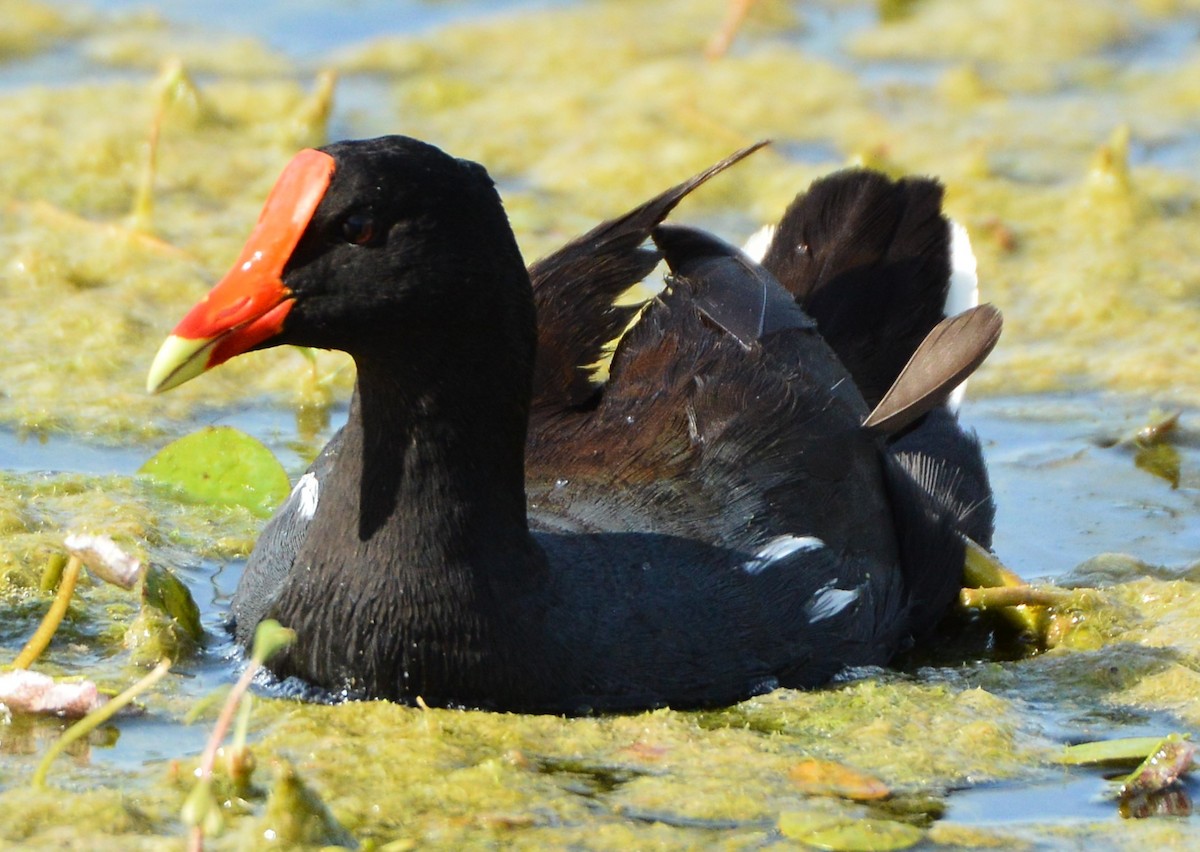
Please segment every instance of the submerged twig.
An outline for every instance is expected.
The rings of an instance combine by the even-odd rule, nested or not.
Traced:
[[[1006,567],[994,554],[968,537],[964,536],[965,551],[963,572],[965,588],[960,591],[960,602],[962,606],[981,609],[1000,608],[1001,616],[1020,632],[1032,636],[1040,636],[1044,631],[1046,614],[1043,607],[1054,604],[1037,601],[1029,597],[1029,587],[1021,577]]]

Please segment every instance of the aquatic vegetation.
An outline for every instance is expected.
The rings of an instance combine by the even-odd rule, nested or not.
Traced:
[[[190,848],[201,849],[204,834],[218,833],[223,827],[220,809],[213,790],[213,768],[219,746],[240,703],[242,708],[234,744],[226,755],[227,772],[237,789],[244,790],[249,787],[249,775],[254,765],[246,746],[246,733],[252,698],[246,694],[251,682],[265,662],[295,639],[294,632],[281,627],[277,622],[265,620],[257,628],[250,661],[228,695],[201,758],[196,774],[197,783],[183,805],[183,819],[192,829]],[[298,842],[303,838],[290,836],[281,842]],[[291,772],[292,787],[299,789],[300,785]],[[296,792],[296,796],[307,802],[311,801]]]
[[[1200,57],[1170,41],[1170,27],[1195,11],[1191,0],[1016,3],[921,0],[884,22],[860,2],[758,3],[725,58],[711,63],[700,55],[727,3],[607,0],[484,18],[430,33],[378,36],[299,62],[253,39],[191,34],[151,13],[119,17],[22,0],[7,6],[0,58],[43,57],[53,48],[84,57],[96,79],[49,88],[15,85],[0,92],[7,133],[0,142],[0,422],[34,440],[62,431],[146,450],[245,406],[297,408],[296,455],[312,453],[352,378],[344,360],[324,352],[263,352],[163,398],[141,392],[148,349],[238,249],[263,196],[295,148],[334,136],[407,131],[489,164],[530,258],[743,143],[771,135],[776,143],[735,180],[712,184],[679,214],[738,238],[770,219],[814,176],[851,161],[941,177],[952,214],[973,231],[984,289],[1010,319],[1006,338],[971,390],[992,395],[1087,388],[1150,396],[1170,412],[1109,451],[1123,471],[1103,486],[1118,496],[1143,463],[1179,501],[1147,501],[1133,510],[1194,524],[1197,475],[1193,420],[1200,384],[1199,266],[1200,182],[1193,165]],[[1196,831],[1192,820],[1117,820],[1115,808],[1075,820],[969,825],[955,819],[956,790],[1061,782],[1060,744],[1088,733],[1194,732],[1200,724],[1200,575],[1192,568],[1104,555],[1048,586],[1036,622],[1050,651],[1018,660],[988,658],[976,643],[949,664],[896,673],[858,672],[829,691],[773,694],[721,711],[567,720],[413,708],[383,704],[301,705],[282,697],[260,697],[244,727],[258,766],[239,791],[220,758],[214,763],[225,832],[208,836],[215,849],[254,844],[269,830],[292,841],[371,843],[449,848],[491,844],[604,848],[766,845],[857,824],[951,848],[1098,844],[1187,849]],[[219,624],[230,564],[246,554],[282,482],[274,471],[264,492],[220,507],[137,476],[0,471],[0,646],[9,660],[32,635],[65,566],[64,532],[105,535],[141,563],[169,570],[200,601],[198,613],[185,605],[168,618],[194,639],[190,658],[182,636],[130,650],[126,636],[150,606],[120,589],[81,578],[38,672],[90,678],[104,695],[121,691],[165,652],[178,672],[141,697],[144,715],[104,721],[55,760],[50,793],[27,784],[64,723],[15,713],[0,725],[0,845],[177,848],[207,725],[182,723],[217,681],[236,676]],[[809,760],[848,766],[876,778],[892,795],[865,801],[804,793],[793,774]],[[1065,455],[1028,453],[1016,469],[1056,469],[1063,506],[1077,499],[1078,469],[1102,451],[1085,435]],[[1056,515],[1037,529],[1002,527],[1002,538],[1057,538]],[[1134,553],[1163,526],[1121,530]],[[1067,771],[1105,790],[1101,770],[1082,766]],[[1017,572],[1036,578],[1044,566],[1016,563]]]
[[[159,681],[170,670],[171,660],[163,658],[147,675],[118,695],[110,699],[86,715],[65,732],[45,753],[32,777],[31,782],[35,789],[45,789],[46,779],[51,763],[73,743],[86,736],[132,702],[136,697]]]
[[[287,473],[268,448],[252,437],[231,427],[210,427],[180,438],[169,444],[147,461],[137,472],[157,483],[175,489],[181,497],[208,505],[241,506],[261,517],[268,517],[287,495],[290,488]]]

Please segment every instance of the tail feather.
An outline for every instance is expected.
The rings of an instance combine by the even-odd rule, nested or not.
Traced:
[[[880,173],[864,170],[846,170],[819,180],[793,202],[784,215],[763,258],[763,265],[772,272],[816,321],[821,332],[851,374],[870,406],[877,405],[926,335],[944,316],[950,280],[950,225],[940,212],[943,191],[936,181],[920,178],[890,179]]]
[[[895,434],[943,402],[986,358],[998,341],[1002,325],[1001,313],[991,305],[984,304],[942,321],[923,340],[891,387],[864,423],[864,427],[887,434]]]

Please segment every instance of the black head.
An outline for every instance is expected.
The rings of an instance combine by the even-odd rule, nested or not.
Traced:
[[[496,324],[519,322],[531,298],[524,266],[493,183],[482,165],[450,157],[433,146],[405,137],[393,136],[359,142],[340,142],[322,149],[337,163],[332,181],[283,272],[283,282],[297,300],[280,341],[352,351],[366,344],[394,344],[398,335],[420,344],[459,339],[457,331],[467,329],[487,339]]]
[[[360,360],[383,352],[394,358],[464,353],[482,358],[509,351],[519,360],[532,362],[535,324],[528,277],[495,187],[483,166],[450,156],[428,144],[401,135],[341,143],[299,153],[281,175],[242,254],[230,273],[186,316],[162,348],[150,374],[151,389],[171,387],[242,352],[286,343],[347,351]]]

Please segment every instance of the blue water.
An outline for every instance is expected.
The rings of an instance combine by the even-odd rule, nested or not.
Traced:
[[[1059,576],[1097,553],[1125,552],[1151,564],[1186,567],[1200,554],[1200,527],[1194,520],[1200,508],[1200,450],[1186,436],[1180,447],[1185,472],[1178,488],[1136,467],[1128,446],[1103,446],[1141,426],[1153,406],[1148,402],[1099,395],[968,400],[960,417],[983,441],[998,507],[995,551],[1015,571],[1030,578]],[[158,445],[109,445],[80,436],[57,433],[27,437],[0,426],[0,468],[18,472],[70,472],[131,475],[156,451]],[[307,464],[293,411],[258,406],[208,414],[197,425],[231,425],[256,436],[271,448],[295,480]],[[345,405],[335,408],[329,424],[310,445],[319,447],[345,418]]]
[[[983,439],[999,508],[995,547],[1002,560],[1028,578],[1060,576],[1085,559],[1107,551],[1127,552],[1149,563],[1183,568],[1200,555],[1198,452],[1191,438],[1183,442],[1184,476],[1178,488],[1135,467],[1130,450],[1105,440],[1135,429],[1152,406],[1145,401],[1098,396],[979,400],[968,403],[962,417]],[[424,32],[457,20],[567,4],[533,0],[431,2],[368,0],[335,4],[319,0],[236,3],[202,0],[159,6],[161,14],[191,30],[255,36],[296,62],[296,73],[306,78],[335,50],[373,37]],[[1106,784],[1096,772],[1067,771],[1038,785],[994,785],[956,792],[949,799],[948,820],[968,824],[1012,823],[1026,820],[1115,818],[1113,804],[1098,799]],[[155,444],[113,446],[80,435],[23,435],[0,427],[0,468],[10,471],[132,475],[154,451]],[[116,742],[91,754],[95,764],[119,768],[199,750],[208,729],[148,718],[123,722]],[[32,85],[67,85],[86,80],[122,78],[146,80],[153,72],[108,67],[90,60],[80,43],[72,41],[27,60],[0,63],[0,89]],[[199,665],[197,693],[231,676],[230,649],[223,641],[220,624],[241,565],[202,563],[180,571],[201,607],[216,645]],[[264,440],[279,456],[294,480],[305,464],[292,411],[258,408],[211,413],[201,422],[234,425]],[[333,136],[360,136],[388,130],[369,108],[387,96],[388,85],[365,74],[342,80],[331,125]],[[809,8],[807,25],[793,35],[808,51],[834,62],[848,62],[839,45],[846,36],[871,21],[870,9]],[[1183,27],[1122,45],[1118,57],[1132,65],[1179,61],[1200,29]],[[875,63],[856,69],[868,83],[929,85],[942,70],[933,64]],[[1134,146],[1134,160],[1187,171],[1197,169],[1194,140],[1171,140]],[[107,13],[146,8],[140,0],[98,0],[92,7]],[[796,146],[783,150],[799,160],[829,158],[825,148]],[[345,415],[341,408],[321,438],[327,437]],[[1054,728],[1053,709],[1039,711]]]

